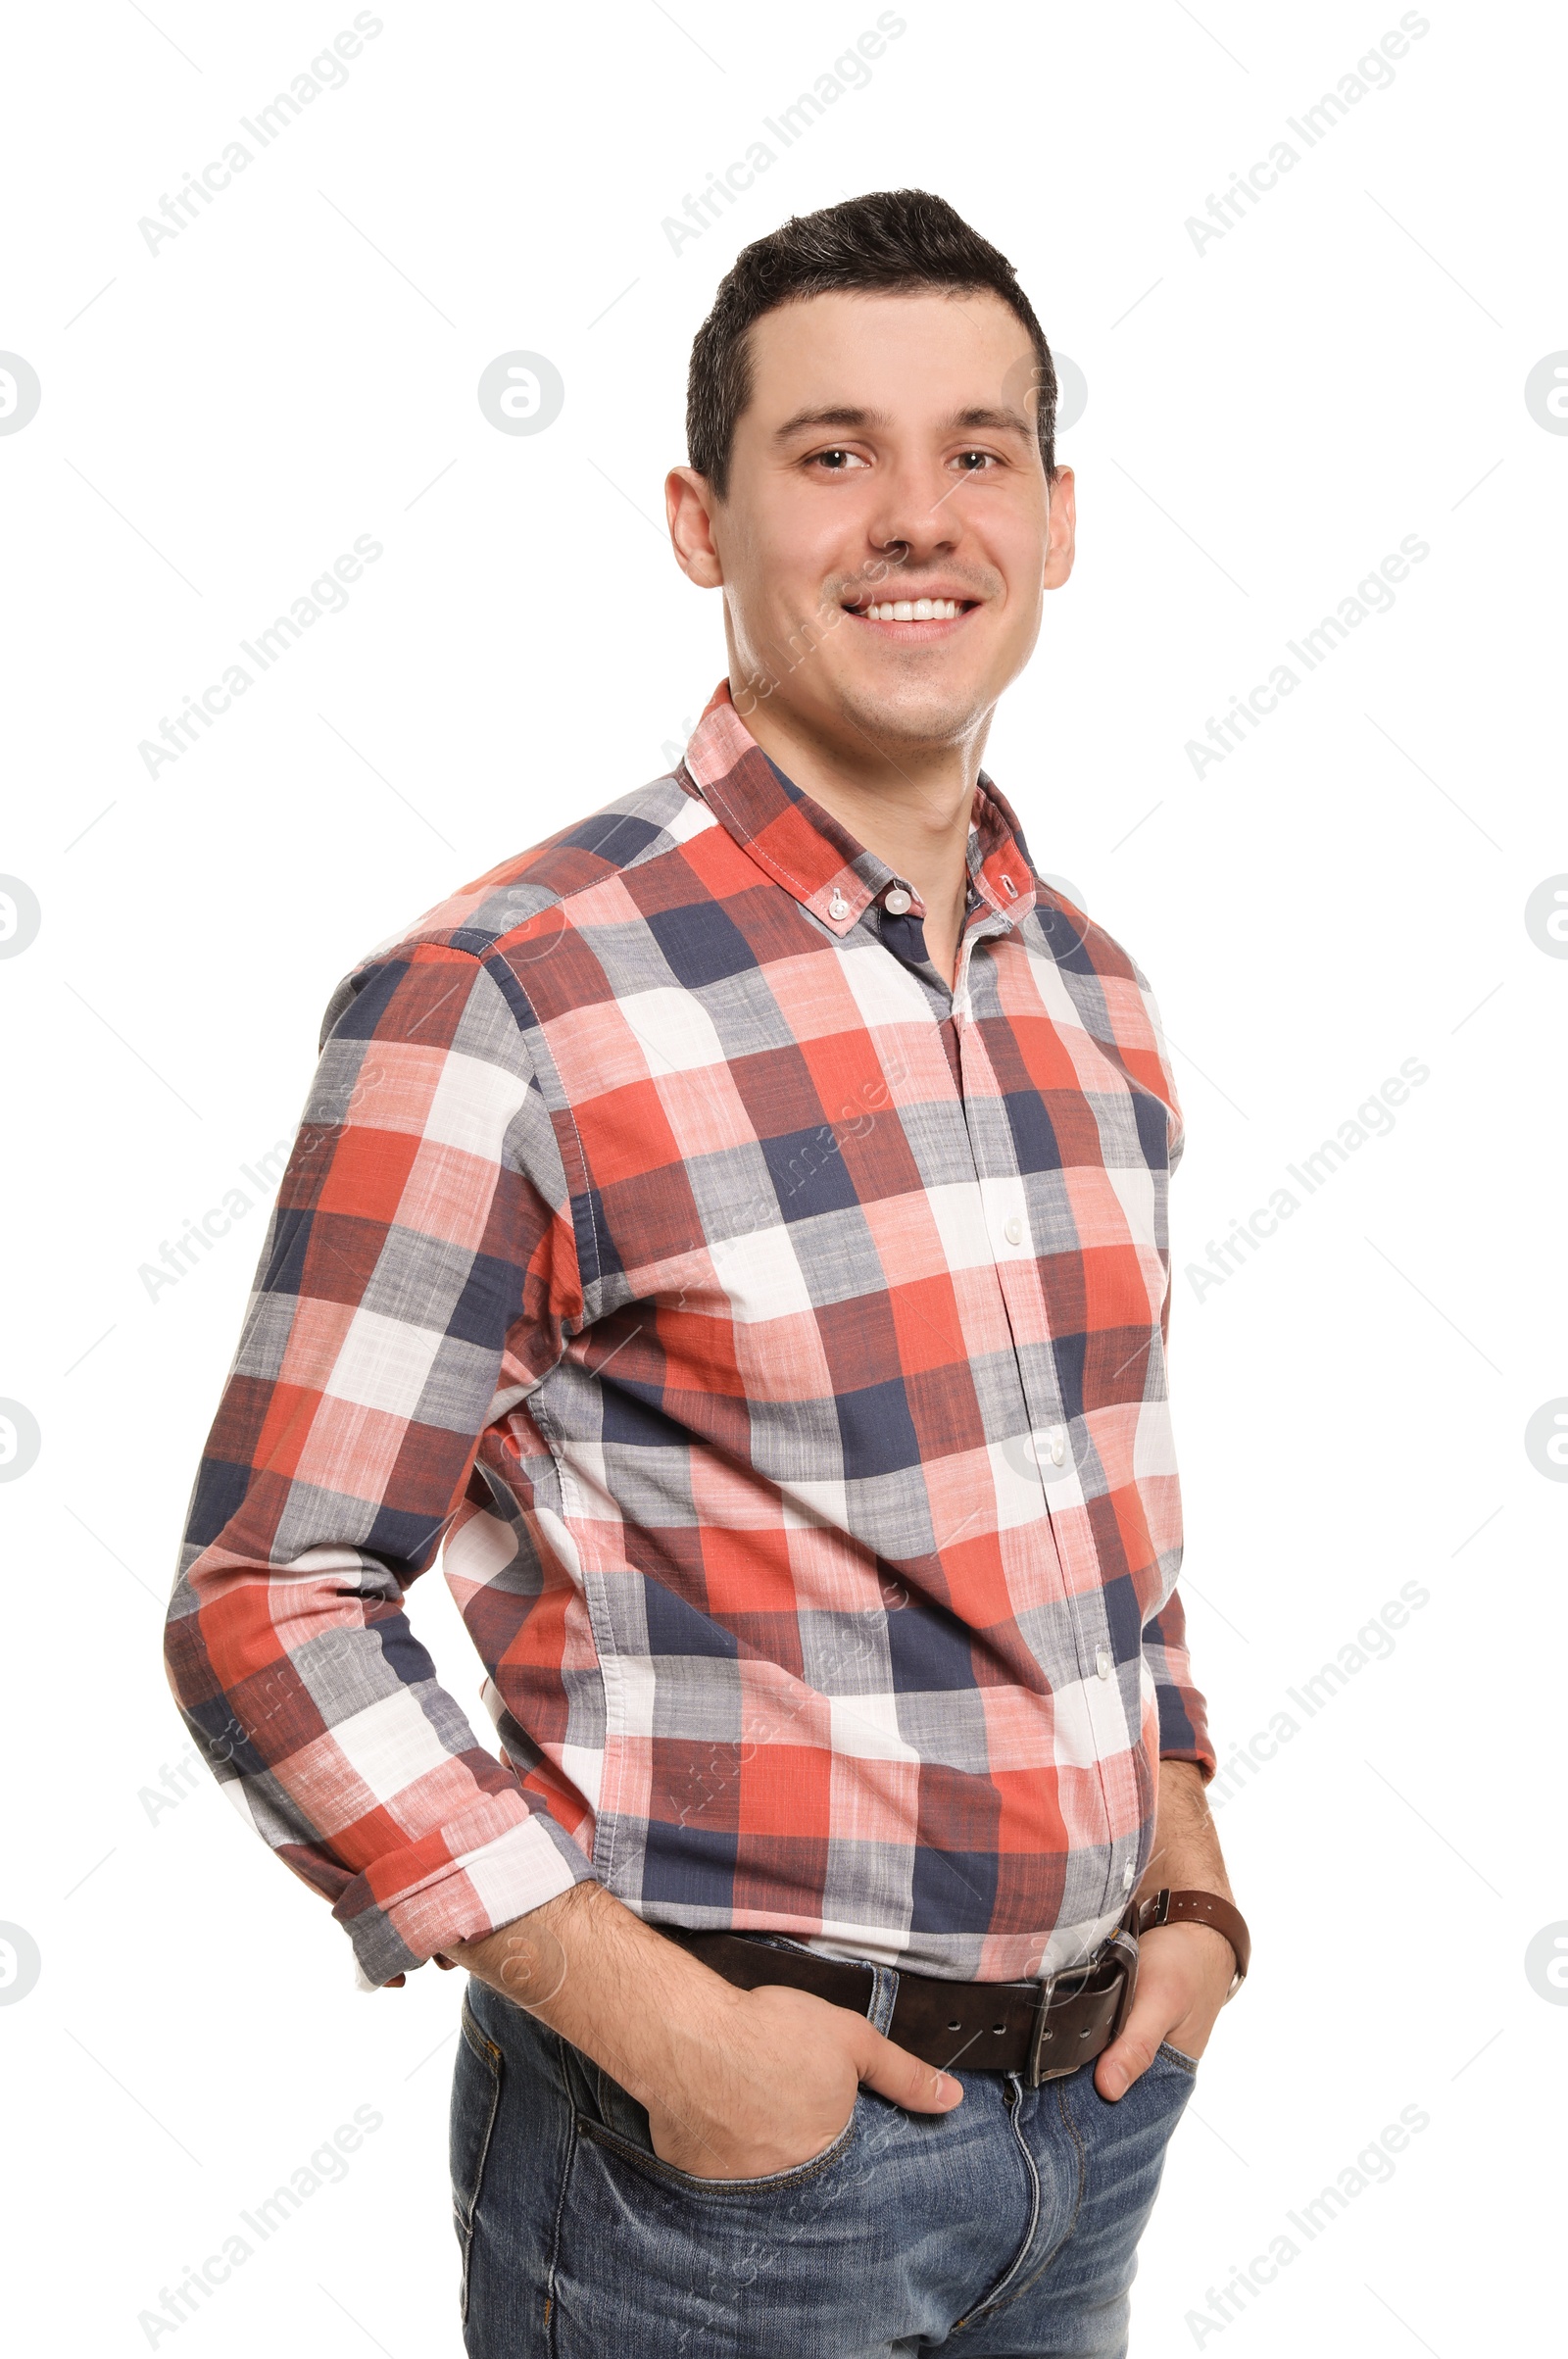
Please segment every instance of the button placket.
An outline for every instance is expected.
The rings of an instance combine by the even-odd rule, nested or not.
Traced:
[[[1052,1504],[1053,1473],[1068,1464],[1069,1430],[1063,1422],[1039,1423],[1060,1407],[1059,1400],[1049,1402],[1030,1398],[1024,1355],[1015,1339],[1037,1325],[1044,1331],[1054,1362],[1054,1352],[1045,1286],[1038,1259],[1030,1254],[994,1255],[994,1267],[1014,1348],[1025,1408],[1037,1439],[1032,1452],[1040,1478],[1043,1509],[1054,1547],[1062,1600],[1076,1638],[1078,1662],[1086,1668],[1093,1661],[1098,1681],[1109,1681],[1116,1667],[1108,1649],[1093,1637],[1075,1589],[1064,1540],[1073,1524],[1062,1525]],[[1008,917],[997,913],[965,936],[959,963],[959,981],[966,983],[969,958],[977,941],[1013,931]],[[955,1022],[962,1074],[970,1056],[983,1049],[983,1039],[976,1037],[972,1006],[964,992],[963,1022]],[[1107,1786],[1105,1760],[1096,1760],[1106,1840],[1112,1853],[1118,1847],[1116,1819]],[[960,1096],[976,1176],[984,1189],[985,1181],[968,1113],[968,1089],[962,1084]],[[1106,1856],[1106,1903],[1128,1889]],[[1013,1215],[1003,1226],[1008,1244],[1015,1224],[1022,1239],[1022,1225]],[[955,989],[955,1017],[959,1016],[959,991]],[[994,1175],[1017,1181],[1017,1173]]]
[[[1012,931],[1011,920],[981,902],[978,906],[986,911],[984,916],[970,921],[961,935],[957,966],[952,998],[955,1018],[961,1012],[968,1021],[972,1014],[969,997],[969,976],[975,950],[986,941]]]

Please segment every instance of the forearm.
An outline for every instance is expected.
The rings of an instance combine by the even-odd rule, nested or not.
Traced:
[[[1234,1899],[1216,1831],[1209,1812],[1200,1772],[1192,1761],[1166,1757],[1159,1761],[1154,1843],[1149,1865],[1138,1891],[1141,1898],[1164,1887],[1212,1892],[1227,1899]]]
[[[445,1954],[568,2040],[640,2102],[666,2104],[701,2072],[704,2049],[731,2021],[744,1994],[686,1950],[638,1918],[598,1882],[584,1882],[480,1941],[448,1945]]]

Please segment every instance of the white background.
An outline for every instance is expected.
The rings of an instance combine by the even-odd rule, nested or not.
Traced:
[[[1174,1195],[1175,1259],[1185,1269],[1409,1058],[1431,1077],[1242,1269],[1202,1294],[1179,1276],[1171,1336],[1195,1663],[1223,1751],[1250,1740],[1406,1581],[1431,1599],[1233,1798],[1219,1820],[1257,1949],[1254,1980],[1216,2031],[1143,2250],[1134,2353],[1438,2354],[1535,2346],[1561,2306],[1545,2282],[1568,2014],[1526,1978],[1526,1944],[1568,1916],[1558,1779],[1564,1490],[1526,1456],[1526,1420],[1568,1391],[1560,1189],[1567,963],[1530,939],[1523,905],[1568,862],[1554,672],[1567,442],[1526,409],[1526,374],[1568,341],[1561,247],[1563,21],[1546,7],[1431,6],[1425,37],[1311,149],[1286,128],[1399,22],[1395,0],[1312,6],[903,6],[904,35],[717,224],[674,253],[661,224],[875,22],[875,5],[606,7],[380,6],[380,36],[191,223],[152,253],[137,225],[350,25],[352,7],[96,3],[12,21],[0,142],[9,249],[0,340],[38,371],[42,407],[0,450],[9,690],[1,867],[38,897],[38,939],[0,966],[10,1154],[1,1391],[39,1422],[37,1463],[0,1488],[7,1691],[0,1916],[40,1945],[37,1987],[1,2010],[7,2292],[18,2348],[139,2353],[157,2300],[361,2104],[384,2117],[351,2164],[158,2350],[459,2355],[443,2128],[460,1976],[359,1995],[344,1936],[199,1779],[172,1807],[146,1799],[185,1748],[160,1666],[161,1619],[188,1493],[261,1245],[262,1206],[155,1302],[137,1272],[294,1125],[330,990],[357,957],[456,884],[665,767],[723,667],[717,610],[677,575],[660,527],[662,472],[681,458],[686,350],[735,251],[786,215],[882,185],[936,187],[1004,249],[1089,395],[1060,451],[1078,471],[1082,556],[987,757],[1045,868],[1068,876],[1152,977],[1175,1046],[1190,1138]],[[137,747],[363,534],[385,555],[194,747],[150,778]],[[1243,746],[1198,777],[1184,748],[1409,534],[1431,553]],[[474,398],[483,366],[518,347],[557,364],[566,403],[548,432],[497,433]],[[1286,2222],[1408,2105],[1431,2126],[1311,2243]],[[1201,252],[1185,221],[1285,136],[1300,162]],[[478,1666],[435,1574],[413,1602],[447,1681],[475,1715]],[[1283,2231],[1301,2253],[1230,2324],[1189,2318]]]

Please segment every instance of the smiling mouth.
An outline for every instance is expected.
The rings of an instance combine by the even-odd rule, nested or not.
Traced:
[[[911,600],[886,601],[862,606],[848,604],[845,611],[858,619],[880,625],[906,626],[913,624],[945,623],[960,620],[981,602],[975,600],[923,597]]]

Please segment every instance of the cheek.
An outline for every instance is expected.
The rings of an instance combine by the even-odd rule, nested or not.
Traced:
[[[993,645],[1006,663],[1015,667],[1026,662],[1036,644],[1042,624],[1050,577],[1044,571],[1037,552],[1031,563],[1008,570],[1005,579],[1005,595],[996,614],[996,636]]]
[[[1038,501],[1021,501],[1006,510],[1000,505],[995,516],[977,518],[972,542],[973,560],[1000,576],[1005,588],[1004,606],[1010,619],[1027,624],[1037,616],[1044,589],[1060,568],[1061,551],[1054,552],[1043,490]],[[1071,536],[1063,518],[1055,519],[1058,542],[1065,533],[1067,561],[1070,565]]]
[[[799,518],[759,516],[743,534],[736,535],[722,552],[727,606],[737,634],[759,642],[780,639],[805,621],[815,621],[821,613],[820,600],[823,580],[848,570],[864,556],[863,545],[851,560],[843,557],[838,540],[826,541],[822,533],[808,534]]]

